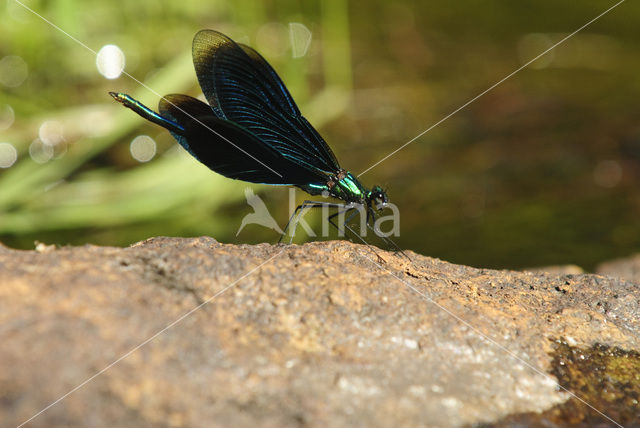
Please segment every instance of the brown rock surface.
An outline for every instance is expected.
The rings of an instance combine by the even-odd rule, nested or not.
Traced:
[[[17,251],[0,246],[0,426],[17,426],[104,369],[109,368],[24,425],[35,427],[90,426],[221,426],[454,426],[497,423],[513,414],[538,414],[566,402],[571,395],[557,388],[554,364],[563,365],[572,359],[552,357],[556,345],[626,350],[615,353],[631,359],[640,347],[640,307],[637,284],[595,275],[574,275],[488,270],[455,265],[409,252],[410,261],[393,254],[345,242],[312,243],[301,246],[223,245],[210,238],[154,238],[123,249],[91,246],[58,248],[39,244],[37,251]],[[631,396],[617,417],[640,416]],[[606,402],[593,404],[607,414]],[[571,348],[577,362],[583,356]]]
[[[636,254],[628,257],[617,259],[605,262],[597,266],[596,271],[599,274],[613,277],[622,278],[629,281],[640,283],[640,254]]]

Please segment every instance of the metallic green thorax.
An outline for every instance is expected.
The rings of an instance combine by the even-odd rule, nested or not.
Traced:
[[[327,183],[322,185],[318,184],[311,184],[300,186],[303,190],[310,194],[315,195],[321,194],[325,192],[330,196],[340,199],[346,202],[364,203],[368,200],[369,191],[351,173],[344,170],[339,170],[336,174],[329,179]]]

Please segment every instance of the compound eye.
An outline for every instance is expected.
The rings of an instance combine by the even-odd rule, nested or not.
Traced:
[[[377,210],[383,209],[388,203],[388,199],[386,193],[378,186],[374,186],[369,196],[369,201],[374,205]]]

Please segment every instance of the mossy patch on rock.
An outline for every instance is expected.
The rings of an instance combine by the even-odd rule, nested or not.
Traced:
[[[509,416],[495,423],[478,425],[484,428],[512,426],[524,427],[557,426],[604,427],[622,425],[626,427],[640,427],[640,354],[635,351],[630,351],[602,344],[596,344],[589,348],[572,347],[564,338],[553,342],[552,363],[551,373],[558,379],[558,384],[575,395],[565,402],[541,413],[529,412]]]

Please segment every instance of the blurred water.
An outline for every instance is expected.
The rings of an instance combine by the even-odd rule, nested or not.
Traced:
[[[145,0],[121,4],[67,1],[30,4],[93,49],[114,45],[118,51],[96,72],[96,57],[42,21],[12,6],[0,11],[0,84],[0,140],[10,142],[17,155],[0,173],[0,241],[29,249],[34,241],[123,245],[153,235],[212,235],[221,241],[276,242],[279,236],[250,225],[236,238],[237,223],[249,208],[244,204],[243,185],[204,172],[197,185],[178,168],[199,168],[194,162],[161,156],[176,145],[167,133],[112,104],[107,90],[137,92],[153,107],[159,98],[128,79],[106,80],[120,74],[126,53],[127,71],[162,93],[175,91],[200,95],[189,59],[191,37],[201,28],[215,28],[258,48],[281,74],[303,110],[333,148],[344,167],[358,174],[606,9],[607,5],[592,0],[571,5],[548,1],[536,2],[471,1],[458,4],[442,1],[424,3],[371,1],[364,7],[338,0],[316,4],[253,1],[234,4],[185,0],[167,5]],[[487,267],[515,267],[570,263],[591,267],[598,262],[637,251],[640,246],[640,182],[639,38],[636,19],[640,5],[628,1],[361,177],[367,185],[381,184],[401,210],[401,247],[456,262]],[[286,189],[256,187],[279,223],[287,220]],[[147,134],[154,147],[135,137]]]

